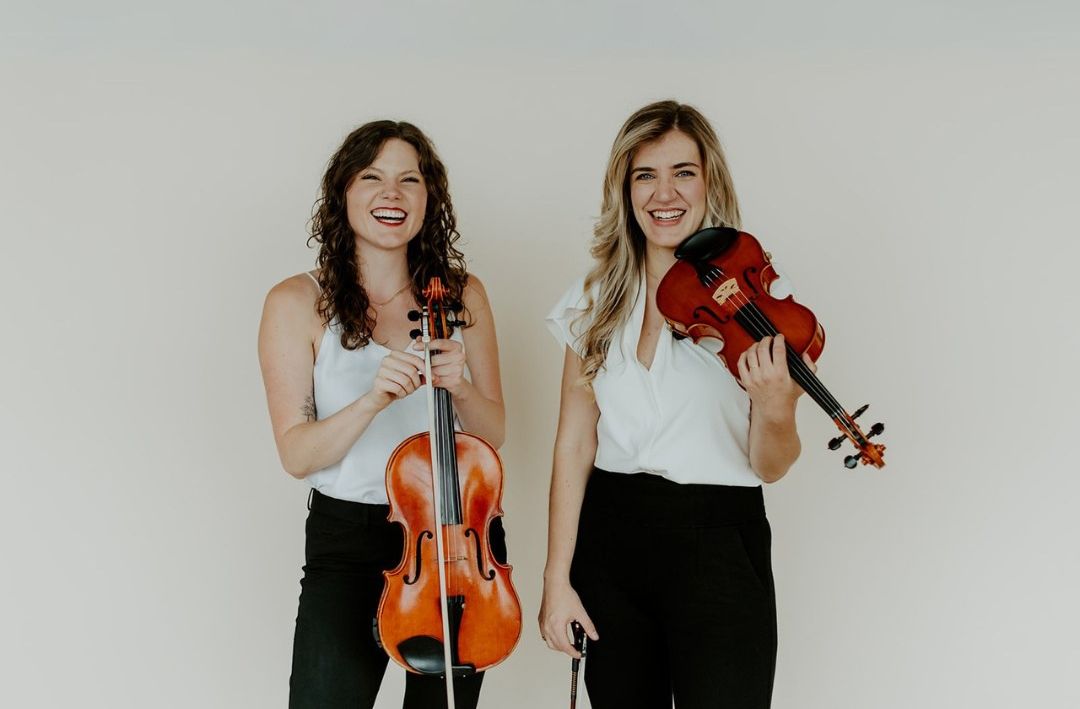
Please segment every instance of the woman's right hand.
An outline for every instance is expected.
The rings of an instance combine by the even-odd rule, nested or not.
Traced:
[[[562,652],[574,658],[580,659],[581,655],[573,646],[569,636],[571,622],[576,621],[581,624],[590,640],[594,641],[599,639],[596,629],[584,608],[578,595],[568,581],[556,582],[545,582],[541,607],[538,619],[541,637],[550,649]]]
[[[392,351],[382,359],[371,389],[368,394],[376,407],[381,411],[394,401],[405,397],[414,392],[422,383],[423,359],[415,355],[404,352]]]

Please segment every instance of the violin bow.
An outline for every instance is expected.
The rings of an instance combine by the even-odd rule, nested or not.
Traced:
[[[433,302],[441,302],[446,295],[446,291],[439,278],[433,278],[423,293],[427,301],[423,308],[423,318],[421,322],[421,335],[424,346],[424,372],[427,394],[431,455],[432,487],[436,528],[436,541],[437,567],[439,571],[440,601],[442,620],[444,660],[448,709],[455,709],[455,701],[452,652],[452,638],[449,621],[447,598],[446,560],[447,556],[444,544],[444,512],[442,503],[443,473],[438,462],[441,458],[438,437],[435,433],[435,414],[434,387],[432,383],[430,343],[433,337],[429,321]]]
[[[578,621],[573,621],[571,625],[573,636],[573,647],[580,653],[581,658],[572,658],[571,671],[570,709],[576,709],[576,705],[578,681],[580,662],[586,655],[587,638],[582,625]]]

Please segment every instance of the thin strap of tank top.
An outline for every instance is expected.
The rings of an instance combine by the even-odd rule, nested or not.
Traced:
[[[305,272],[305,273],[315,284],[317,288],[321,291],[321,287],[317,278],[309,272]]]

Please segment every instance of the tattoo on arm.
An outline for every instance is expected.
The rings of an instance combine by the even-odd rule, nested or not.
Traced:
[[[307,422],[311,422],[317,420],[317,411],[313,395],[309,395],[306,399],[302,408],[302,412]]]

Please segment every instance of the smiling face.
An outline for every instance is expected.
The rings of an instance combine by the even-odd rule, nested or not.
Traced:
[[[423,175],[420,171],[418,153],[407,141],[391,137],[382,146],[372,164],[360,170],[352,180],[345,192],[348,221],[353,231],[364,245],[387,250],[405,248],[410,240],[418,233],[423,224],[428,194]]]
[[[630,197],[633,214],[650,245],[673,250],[687,237],[700,228],[706,215],[707,203],[703,163],[697,143],[683,132],[673,129],[653,141],[643,144],[635,153],[630,166]]]

